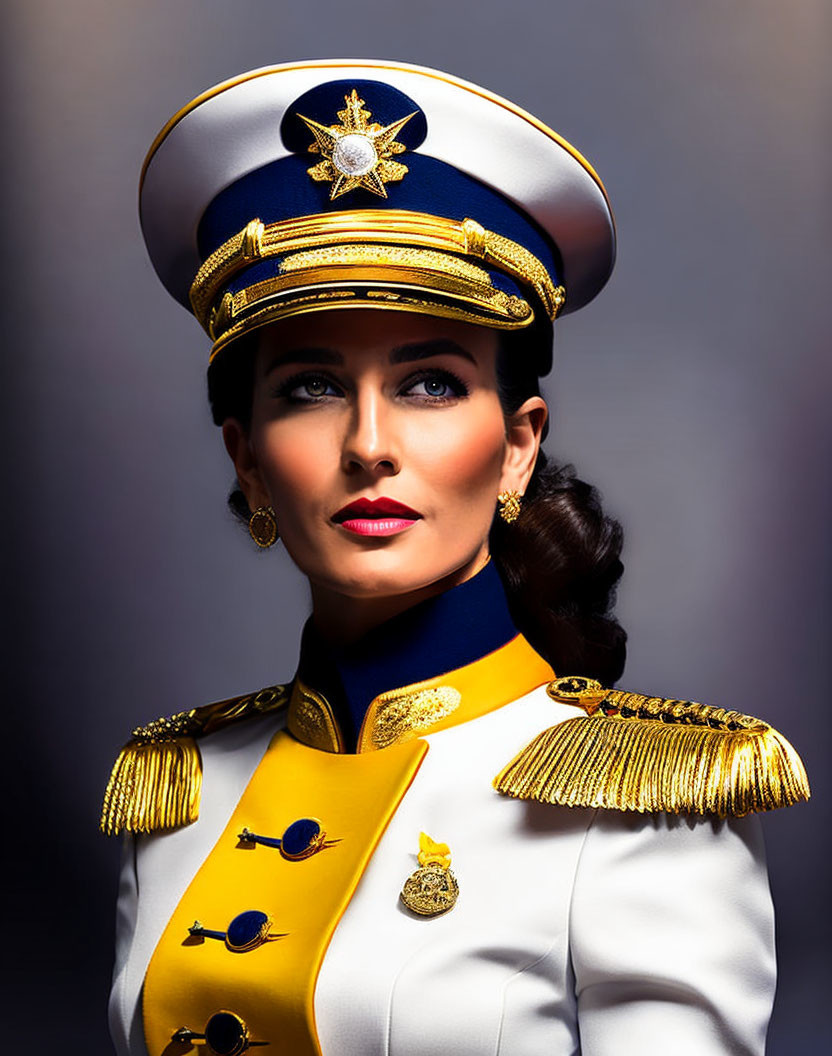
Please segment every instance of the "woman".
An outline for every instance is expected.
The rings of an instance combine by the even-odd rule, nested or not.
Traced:
[[[807,798],[806,774],[791,747],[762,722],[730,711],[610,690],[624,666],[624,634],[609,611],[620,570],[620,530],[602,514],[594,492],[539,454],[547,416],[536,378],[549,368],[553,318],[592,299],[610,275],[614,246],[611,215],[600,181],[577,151],[512,104],[443,74],[395,64],[328,61],[259,70],[205,93],[164,128],[145,163],[141,200],[143,227],[153,263],[171,293],[188,303],[212,337],[209,396],[239,483],[230,501],[261,548],[281,542],[310,582],[313,608],[293,682],[190,711],[137,730],[116,764],[105,802],[103,829],[136,833],[126,846],[110,1025],[122,1054],[239,1053],[260,1044],[293,1054],[444,1053],[762,1053],[773,990],[773,925],[758,828],[746,814]]]

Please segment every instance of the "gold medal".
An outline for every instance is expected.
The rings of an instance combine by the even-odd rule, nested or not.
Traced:
[[[451,856],[447,845],[437,843],[424,833],[420,834],[419,868],[412,873],[405,883],[400,894],[401,901],[411,911],[421,916],[436,916],[453,908],[459,895],[459,886],[453,873],[450,869]]]

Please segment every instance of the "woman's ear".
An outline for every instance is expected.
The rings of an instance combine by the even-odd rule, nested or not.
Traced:
[[[521,495],[525,493],[537,460],[544,427],[548,417],[548,407],[540,395],[528,398],[506,421],[506,446],[501,479],[501,491],[518,491]]]
[[[234,466],[239,485],[251,510],[270,505],[270,499],[264,485],[257,460],[246,431],[236,418],[227,418],[222,425],[223,440],[229,456]]]

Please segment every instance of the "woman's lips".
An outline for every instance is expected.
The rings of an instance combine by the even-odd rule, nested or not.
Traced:
[[[348,531],[358,535],[379,537],[395,535],[408,528],[417,520],[421,518],[421,514],[406,505],[386,497],[376,499],[360,498],[345,506],[332,516],[331,520]]]

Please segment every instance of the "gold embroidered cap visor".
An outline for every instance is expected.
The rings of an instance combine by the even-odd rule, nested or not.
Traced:
[[[152,145],[142,173],[140,203],[142,225],[151,260],[169,293],[191,309],[213,341],[212,357],[244,334],[289,315],[339,308],[370,308],[427,313],[507,330],[549,325],[559,313],[576,309],[596,295],[607,280],[614,260],[614,225],[603,187],[589,164],[551,129],[504,99],[437,71],[395,63],[327,60],[258,69],[207,91],[171,119]]]
[[[455,221],[402,210],[368,210],[311,216],[267,225],[256,219],[211,255],[201,268],[189,293],[193,311],[213,341],[212,358],[232,340],[268,323],[299,313],[337,308],[378,308],[432,314],[502,329],[519,329],[532,324],[535,303],[550,321],[564,304],[564,287],[555,285],[543,264],[521,245],[485,229],[474,220]],[[514,291],[505,289],[507,276],[531,288],[535,296],[524,297],[519,284]],[[228,280],[242,272],[245,278],[231,290]],[[264,268],[252,267],[252,261],[263,261]]]

